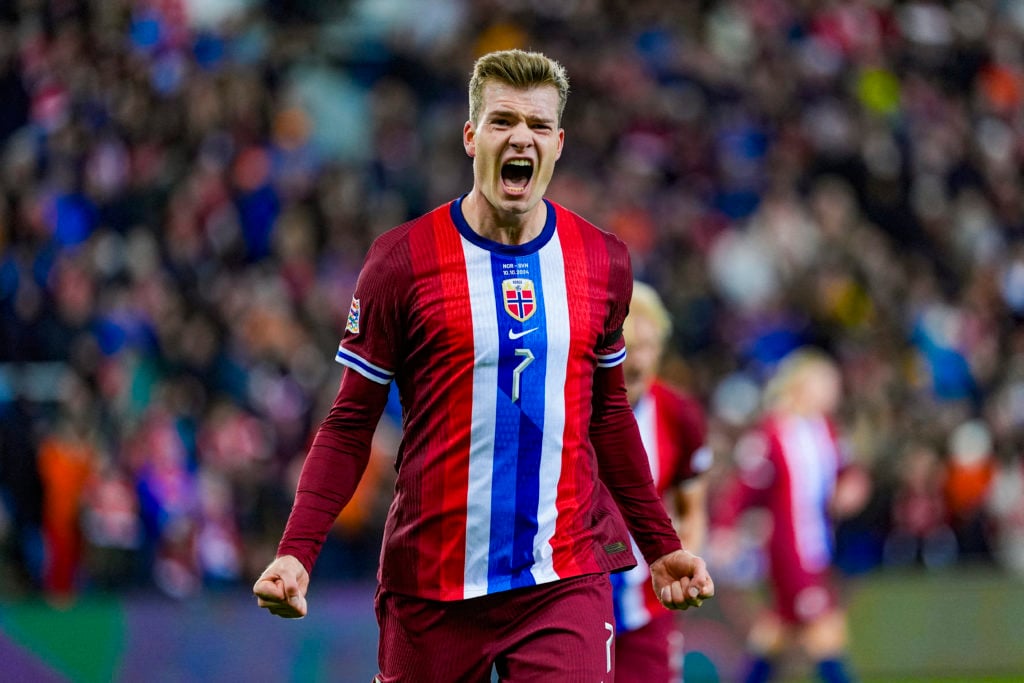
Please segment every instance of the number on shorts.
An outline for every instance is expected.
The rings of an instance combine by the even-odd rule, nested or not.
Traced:
[[[612,645],[614,637],[614,626],[610,623],[606,622],[604,624],[605,628],[609,631],[609,635],[606,641],[606,672],[610,673],[612,669]]]

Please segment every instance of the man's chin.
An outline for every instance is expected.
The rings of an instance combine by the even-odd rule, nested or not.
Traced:
[[[497,205],[502,209],[509,212],[525,213],[535,206],[537,202],[533,200],[532,193],[528,192],[517,194],[502,190],[498,192]]]

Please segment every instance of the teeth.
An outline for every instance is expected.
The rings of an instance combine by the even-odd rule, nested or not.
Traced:
[[[525,159],[513,159],[506,163],[510,165],[526,167],[532,167],[532,161]]]

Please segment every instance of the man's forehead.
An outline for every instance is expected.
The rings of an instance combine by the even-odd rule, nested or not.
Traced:
[[[490,81],[484,84],[483,93],[483,108],[487,110],[502,109],[512,105],[534,109],[550,109],[550,114],[556,117],[560,98],[557,88],[550,84],[542,84],[523,88],[499,81]]]

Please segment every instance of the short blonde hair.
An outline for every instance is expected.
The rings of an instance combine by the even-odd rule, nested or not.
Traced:
[[[475,127],[483,105],[483,93],[485,85],[492,80],[522,89],[546,85],[555,86],[559,95],[558,120],[560,121],[567,100],[569,89],[569,81],[564,67],[556,61],[538,52],[529,52],[517,49],[511,49],[485,54],[476,60],[469,83],[469,118]]]
[[[839,367],[835,360],[823,350],[815,347],[808,346],[796,349],[785,356],[778,365],[774,374],[765,387],[763,396],[766,407],[771,408],[783,407],[791,398],[793,392],[811,373],[823,371],[839,373]]]
[[[630,304],[630,315],[636,314],[646,317],[655,324],[659,337],[658,341],[663,344],[671,334],[672,324],[671,317],[660,296],[652,286],[639,281],[634,281],[632,298]]]

